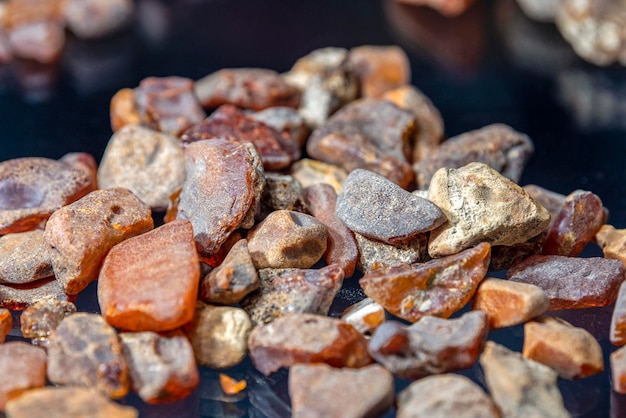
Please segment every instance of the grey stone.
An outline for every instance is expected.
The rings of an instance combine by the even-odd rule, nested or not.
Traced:
[[[43,230],[35,230],[27,232],[8,234],[0,237],[0,283],[11,284],[22,284],[52,276],[53,274],[49,248],[43,237]]]
[[[425,234],[419,234],[400,245],[393,245],[367,238],[362,235],[356,233],[354,234],[358,249],[359,256],[357,266],[361,271],[365,273],[382,266],[390,267],[404,263],[409,264],[428,261],[430,257],[428,253],[428,236]]]

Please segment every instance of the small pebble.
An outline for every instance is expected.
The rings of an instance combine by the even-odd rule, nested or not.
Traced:
[[[357,266],[363,273],[368,273],[383,267],[391,267],[406,263],[411,264],[429,261],[431,259],[428,253],[428,234],[419,234],[406,241],[401,244],[392,245],[379,241],[370,239],[358,233],[354,233],[359,255]]]
[[[263,123],[279,132],[285,141],[292,144],[297,144],[299,149],[304,146],[310,132],[303,117],[294,109],[290,107],[280,106],[272,107],[256,112],[252,111],[248,113],[249,116],[258,121]]]
[[[15,341],[0,344],[0,375],[0,411],[5,411],[8,402],[18,397],[23,393],[35,388],[39,388],[44,386],[46,382],[46,366],[47,358],[46,351],[42,349],[23,342]]]
[[[64,4],[64,17],[67,27],[78,37],[82,39],[87,39],[100,38],[115,33],[128,25],[132,20],[134,8],[134,2],[131,0],[67,0]]]
[[[0,283],[9,284],[22,284],[32,282],[44,278],[52,276],[53,274],[49,248],[43,237],[44,234],[42,230],[35,230],[26,232],[7,234],[0,237]]]
[[[20,326],[23,337],[32,339],[32,343],[40,346],[47,347],[49,343],[49,337],[56,329],[63,319],[72,314],[76,313],[76,306],[71,302],[52,299],[43,299],[33,304],[24,310],[20,317]]]
[[[302,187],[306,188],[315,184],[324,183],[331,185],[338,194],[344,181],[349,174],[344,169],[336,165],[324,163],[325,162],[304,158],[291,165],[290,174],[299,181]]]
[[[405,52],[400,48],[396,46],[382,46],[364,45],[350,49],[349,59],[359,78],[361,93],[362,97],[380,98],[386,92],[393,89],[410,83],[411,73],[409,60]]]
[[[605,258],[620,260],[626,266],[626,229],[617,229],[613,226],[605,223],[595,235],[595,239],[597,243],[602,249]]]
[[[612,315],[610,327],[610,341],[615,345],[622,345],[626,344],[626,282],[622,282],[619,288],[618,293]]]
[[[10,28],[8,32],[8,38],[13,55],[22,59],[33,60],[41,64],[51,64],[59,58],[65,44],[65,31],[63,26],[58,20],[40,20],[38,21],[27,22]]]
[[[614,391],[621,394],[626,394],[626,347],[622,347],[610,354],[610,362],[612,377],[612,386]]]
[[[11,313],[8,309],[0,308],[0,344],[4,343],[6,338],[12,330],[13,322]]]
[[[272,212],[278,210],[287,210],[308,213],[308,206],[304,198],[304,191],[299,181],[292,176],[275,173],[266,172],[265,177],[266,182],[261,202],[261,213],[259,218],[264,219]]]
[[[112,132],[115,132],[127,125],[140,125],[142,121],[135,99],[135,94],[133,89],[127,88],[119,90],[112,98],[110,104],[110,115]]]
[[[379,326],[386,320],[385,309],[379,304],[370,298],[366,298],[348,307],[341,315],[340,319],[345,322],[353,326],[356,330],[365,335],[371,335],[375,330]]]
[[[52,277],[42,279],[23,285],[0,285],[0,306],[8,309],[17,310],[23,310],[35,303],[41,300],[49,298],[60,301],[73,301],[76,297],[67,295],[58,281]]]

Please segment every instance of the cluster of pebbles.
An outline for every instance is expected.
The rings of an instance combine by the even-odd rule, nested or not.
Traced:
[[[21,310],[21,333],[34,344],[16,341],[0,344],[0,408],[10,417],[55,416],[137,416],[137,410],[111,401],[133,391],[148,404],[180,400],[196,390],[200,366],[226,370],[247,358],[264,376],[288,367],[292,416],[376,416],[396,405],[399,417],[479,416],[484,417],[569,416],[556,383],[558,377],[578,380],[604,371],[602,348],[591,333],[550,315],[550,311],[615,304],[610,339],[615,345],[626,345],[625,231],[607,224],[608,212],[593,192],[577,190],[565,196],[534,185],[517,185],[534,145],[527,136],[499,123],[444,140],[443,120],[435,107],[410,81],[409,61],[400,48],[366,46],[318,49],[299,59],[285,75],[264,69],[223,69],[195,82],[181,77],[147,78],[136,88],[121,89],[110,101],[113,133],[99,165],[86,153],[69,154],[58,160],[30,157],[0,162],[0,306],[0,336],[3,341],[12,328],[10,310]],[[357,280],[367,297],[335,318],[327,314],[344,281]],[[525,324],[521,354],[488,340],[490,330]],[[96,279],[100,314],[75,311],[74,298]],[[626,394],[626,352],[624,347],[611,356],[614,390]],[[488,392],[456,372],[478,363],[482,368]],[[605,258],[576,257],[593,240],[604,249]],[[396,397],[393,376],[415,381]],[[507,270],[507,279],[492,278],[489,272]],[[154,214],[165,213],[164,224],[155,227]],[[235,381],[228,391],[244,387]]]

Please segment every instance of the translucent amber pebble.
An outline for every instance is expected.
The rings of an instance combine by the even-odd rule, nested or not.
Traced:
[[[612,374],[613,388],[617,393],[626,394],[626,347],[623,347],[613,352],[610,356],[610,361]]]
[[[379,98],[386,92],[393,89],[410,83],[411,74],[409,61],[405,52],[400,48],[396,46],[381,46],[365,45],[357,47],[351,49],[349,58],[358,75],[361,86],[361,93],[363,97]]]
[[[0,344],[3,343],[6,337],[10,332],[12,328],[12,318],[11,313],[8,309],[0,308]]]
[[[602,249],[605,258],[615,259],[619,260],[626,265],[626,229],[617,229],[611,225],[604,224],[596,234],[595,238],[597,243]]]
[[[619,291],[613,312],[610,328],[610,341],[616,345],[622,345],[626,344],[626,281],[620,285]]]
[[[247,383],[245,379],[239,380],[234,379],[226,374],[220,373],[219,376],[220,385],[225,394],[230,395],[235,395],[246,389]]]
[[[460,309],[471,299],[479,283],[484,277],[488,268],[490,256],[490,244],[482,243],[475,247],[444,258],[432,260],[426,263],[409,265],[405,264],[373,271],[364,275],[360,280],[360,285],[368,296],[382,305],[386,310],[399,317],[412,322],[416,322],[424,316],[429,315],[447,318]]]
[[[110,109],[111,127],[114,132],[127,125],[139,125],[141,122],[141,116],[137,108],[134,97],[134,90],[129,88],[125,88],[120,90],[111,98]]]
[[[54,331],[64,318],[76,312],[76,307],[72,302],[50,299],[43,299],[26,308],[20,317],[20,324],[22,335],[26,338],[32,338],[35,345],[47,346],[49,341],[48,338]]]

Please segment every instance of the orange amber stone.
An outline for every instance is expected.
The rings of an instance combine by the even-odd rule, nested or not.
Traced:
[[[226,374],[220,373],[219,375],[219,379],[221,387],[225,394],[230,395],[235,395],[241,392],[247,387],[247,383],[245,379],[240,380],[236,380]]]
[[[10,332],[12,328],[12,318],[11,313],[8,309],[0,308],[0,343],[3,343],[6,337]]]
[[[141,116],[135,102],[134,94],[134,90],[129,88],[125,88],[118,91],[111,99],[110,108],[111,127],[114,133],[125,125],[139,125],[141,122]]]

